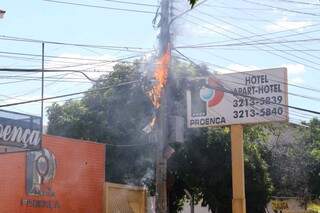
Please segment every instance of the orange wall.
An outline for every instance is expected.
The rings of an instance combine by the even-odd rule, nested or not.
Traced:
[[[45,135],[43,138],[43,147],[48,149],[55,155],[57,167],[55,177],[50,184],[53,191],[57,194],[53,197],[45,196],[30,196],[26,194],[25,176],[26,170],[25,163],[26,157],[26,153],[6,154],[0,155],[0,213],[41,213],[50,212],[73,213],[102,213],[103,187],[105,179],[105,149],[104,145],[85,141],[71,139],[60,137]],[[58,201],[60,208],[51,209],[49,208],[36,208],[20,204],[22,199],[35,200],[42,200],[54,202]]]

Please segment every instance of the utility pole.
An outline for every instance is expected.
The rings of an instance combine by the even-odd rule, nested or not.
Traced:
[[[168,110],[169,102],[169,86],[170,82],[169,73],[169,69],[171,53],[171,47],[170,24],[170,18],[171,14],[170,11],[171,7],[170,0],[161,0],[161,15],[160,24],[159,47],[159,53],[160,63],[166,62],[166,64],[162,64],[159,66],[166,66],[167,72],[167,78],[166,85],[163,85],[160,98],[161,102],[159,110],[158,123],[157,151],[156,162],[156,213],[168,213],[167,194],[167,160],[164,155],[164,151],[166,146],[168,142],[168,116],[169,108]],[[163,57],[169,57],[168,60],[163,60],[162,61]]]
[[[43,123],[44,117],[43,119],[44,113],[44,71],[45,61],[44,54],[45,48],[45,44],[46,43],[42,42],[42,67],[41,72],[42,70],[41,75],[42,73],[41,78],[41,123],[40,121],[41,129],[41,133],[43,136],[44,132]]]

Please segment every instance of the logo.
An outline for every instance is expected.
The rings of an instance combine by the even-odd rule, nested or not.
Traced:
[[[55,196],[55,192],[51,189],[51,182],[54,178],[56,170],[56,162],[55,157],[53,153],[46,149],[42,149],[41,151],[32,151],[27,153],[27,161],[26,188],[27,194],[30,195]]]
[[[207,79],[199,79],[195,80],[192,82],[191,91],[191,113],[192,117],[202,117],[207,115],[207,108],[209,107],[213,107],[219,104],[222,100],[224,96],[223,86],[221,84],[218,80],[211,77]]]
[[[221,84],[217,79],[209,78],[208,80],[208,84],[210,88],[205,88],[210,91],[206,93],[211,94],[210,98],[207,100],[208,104],[208,107],[212,107],[218,105],[222,100],[224,96],[223,86]],[[200,92],[200,98],[201,96],[201,90]]]

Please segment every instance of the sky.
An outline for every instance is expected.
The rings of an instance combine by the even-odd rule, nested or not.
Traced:
[[[319,69],[320,61],[320,45],[319,41],[320,31],[320,2],[313,0],[208,0],[202,2],[192,10],[177,18],[173,25],[174,47],[190,59],[196,63],[206,64],[213,71],[224,73],[238,71],[244,71],[280,67],[287,67],[289,74],[289,105],[300,107],[320,112],[320,73]],[[115,63],[109,61],[131,57],[128,61],[146,56],[157,48],[157,35],[159,31],[153,23],[159,2],[155,0],[131,0],[121,1],[113,0],[77,1],[67,0],[55,1],[33,0],[25,1],[1,0],[0,8],[7,12],[0,21],[0,68],[27,68],[40,69],[42,65],[41,60],[41,42],[26,42],[27,39],[65,43],[98,45],[100,48],[45,43],[45,50],[46,59],[44,65],[46,69],[64,69],[87,70],[90,77],[97,78],[100,74],[109,73]],[[39,98],[41,94],[40,74],[0,72],[0,105]],[[87,90],[93,84],[80,74],[72,73],[46,73],[45,90],[45,97],[59,95]],[[4,108],[10,110],[29,114],[40,115],[40,103],[34,103]],[[295,122],[307,120],[316,115],[305,112],[290,110],[290,121]],[[180,15],[189,8],[185,0],[176,0],[173,6],[174,15]],[[24,38],[23,41],[13,41],[12,37]],[[45,107],[50,106],[54,101],[45,101]],[[115,46],[120,47],[112,50],[104,46]],[[69,98],[63,98],[57,101],[61,104]],[[68,4],[70,3],[85,4],[90,6]],[[123,9],[132,11],[120,11]]]

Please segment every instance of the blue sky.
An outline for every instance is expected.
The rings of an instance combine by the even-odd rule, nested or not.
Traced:
[[[284,66],[288,67],[290,84],[316,89],[320,90],[320,72],[318,68],[320,64],[320,45],[318,40],[320,28],[319,24],[320,6],[316,0],[308,1],[298,0],[309,4],[287,2],[283,0],[232,0],[228,1],[220,0],[209,0],[177,20],[174,26],[175,41],[174,45],[182,52],[197,63],[205,63],[213,70],[225,73],[230,69],[240,71]],[[78,58],[83,60],[60,58],[47,58],[45,65],[48,68],[79,65],[75,69],[83,69],[107,71],[112,69],[113,63],[93,64],[93,60],[107,60],[136,55],[144,56],[149,49],[156,48],[157,40],[157,29],[153,28],[152,21],[155,15],[133,12],[128,12],[61,4],[39,0],[22,1],[2,0],[0,4],[0,8],[7,11],[3,19],[0,19],[0,36],[9,36],[61,42],[146,48],[138,53],[125,51],[113,51],[102,49],[46,44],[45,49],[45,54],[51,56]],[[39,57],[35,56],[18,55],[13,53],[34,54],[41,54],[41,44],[12,41],[0,40],[0,67],[21,68],[41,68],[41,61]],[[40,80],[30,80],[13,83],[21,73],[2,73],[0,83],[0,98],[5,103],[40,98]],[[45,96],[50,96],[85,90],[91,85],[82,75],[69,74],[65,76],[58,72],[47,76],[45,91]],[[320,101],[302,98],[297,96],[309,96],[318,98],[320,93],[313,91],[290,86],[288,90],[296,96],[289,95],[289,104],[300,107],[320,111]],[[80,2],[83,4],[148,11],[156,11],[156,7],[148,6],[137,6],[101,0]],[[12,107],[7,109],[40,115],[40,105],[37,103]],[[189,8],[184,0],[177,0],[174,5],[174,14],[179,14]],[[309,119],[311,114],[292,111],[291,116],[293,121]],[[155,0],[146,0],[142,1],[126,0],[128,1],[156,5],[160,3]],[[190,45],[209,43],[213,47],[205,47],[189,48]],[[101,72],[90,75],[96,78]],[[66,1],[80,3],[79,1],[66,0]],[[50,105],[52,101],[47,101],[46,106]],[[80,63],[86,64],[79,67]]]

